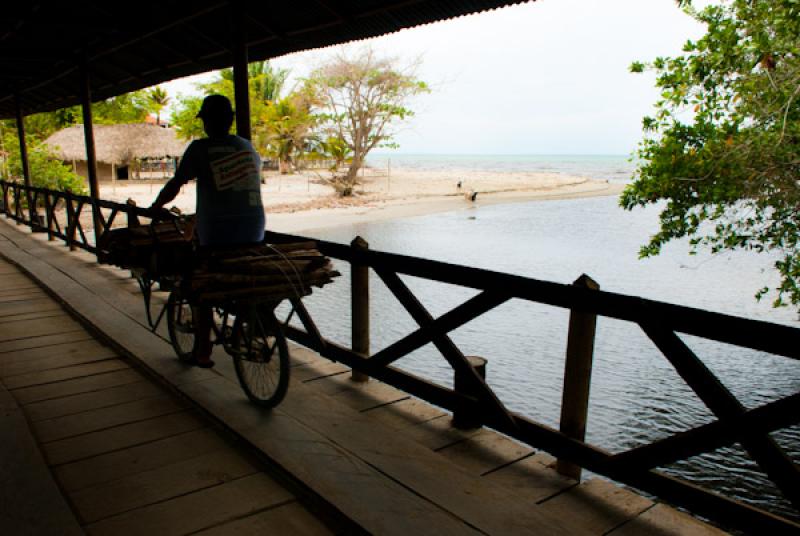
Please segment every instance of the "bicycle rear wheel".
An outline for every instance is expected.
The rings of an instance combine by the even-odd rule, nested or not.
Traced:
[[[233,325],[228,350],[234,358],[235,369],[240,383],[250,401],[263,407],[274,407],[282,401],[286,394],[289,382],[289,352],[285,337],[271,307],[259,306],[249,306],[238,314]]]
[[[177,288],[170,293],[167,304],[167,324],[169,337],[172,345],[178,357],[181,361],[188,362],[192,362],[192,352],[194,347],[196,334],[196,327],[192,308],[188,301]]]

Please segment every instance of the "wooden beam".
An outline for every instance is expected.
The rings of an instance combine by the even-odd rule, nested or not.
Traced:
[[[800,422],[800,392],[787,398],[778,400],[747,412],[739,418],[733,419],[718,420],[614,455],[610,461],[621,471],[643,471],[664,466],[733,444],[745,435],[766,435],[774,431],[790,427]]]
[[[91,106],[91,94],[90,75],[88,65],[85,61],[81,66],[81,101],[85,143],[86,148],[88,177],[90,189],[90,197],[94,200],[99,199],[99,187],[97,173],[97,168],[95,142],[93,131],[93,122]],[[99,219],[99,213],[96,205],[92,202],[94,225],[95,231],[100,230]]]
[[[29,188],[32,186],[31,179],[24,124],[24,116],[22,112],[21,99],[19,95],[15,95],[16,118],[17,130],[20,147],[20,157],[22,168],[24,183]],[[29,189],[26,194],[30,222],[34,224],[35,207],[33,205]]]
[[[25,136],[24,117],[21,104],[21,99],[18,94],[15,98],[16,118],[17,131],[20,145],[20,155],[24,182],[27,187],[31,187],[31,181],[26,140]]]
[[[687,345],[674,333],[654,321],[639,323],[642,329],[672,364],[676,371],[693,390],[708,408],[720,419],[742,419],[746,413],[746,409],[697,357]],[[741,444],[792,504],[800,510],[800,470],[773,439],[767,435],[746,435],[739,438]]]
[[[371,356],[368,365],[373,368],[386,366],[433,341],[434,337],[451,332],[490,310],[494,309],[508,300],[510,296],[484,292],[475,296],[453,309],[442,315],[431,323],[418,329]]]
[[[512,429],[517,425],[515,419],[484,380],[473,368],[461,351],[446,334],[436,334],[432,339],[433,344],[449,364],[455,372],[474,384],[475,392],[481,394],[479,411],[481,419],[486,419],[491,416]],[[387,269],[380,268],[375,270],[378,275],[419,326],[423,328],[428,327],[435,321],[428,311],[405,284],[396,273]]]
[[[246,40],[246,31],[244,20],[246,6],[244,2],[234,1],[230,4],[232,13],[233,23],[234,57],[233,65],[236,123],[237,135],[247,139],[251,139],[248,73],[248,54]]]

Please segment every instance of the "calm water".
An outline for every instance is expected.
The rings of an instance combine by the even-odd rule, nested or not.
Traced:
[[[788,309],[776,310],[752,298],[759,287],[776,282],[768,257],[744,254],[688,256],[684,245],[676,244],[656,259],[637,260],[637,249],[657,227],[657,210],[622,211],[613,197],[486,206],[422,217],[341,227],[312,234],[317,237],[344,243],[361,234],[373,248],[566,283],[586,272],[606,290],[797,326],[797,314]],[[714,419],[638,327],[628,322],[599,318],[587,440],[610,451],[620,451]],[[568,318],[566,310],[514,300],[451,333],[454,340],[466,354],[487,357],[489,382],[507,406],[545,424],[558,425]],[[687,336],[681,336],[745,405],[752,407],[800,391],[800,362]],[[768,481],[752,470],[754,466],[737,446],[666,468],[698,483],[778,511],[791,513]],[[372,282],[373,353],[407,334],[417,326],[376,277]],[[307,301],[325,336],[349,344],[349,279],[346,265],[339,265],[344,275],[337,283],[339,292],[318,291]],[[439,315],[474,295],[474,291],[404,276],[404,280],[434,315]],[[450,385],[452,371],[431,344],[398,362],[399,366],[444,385]],[[779,442],[788,447],[795,459],[800,459],[800,427],[776,435]]]
[[[574,176],[583,176],[621,182],[627,182],[634,173],[635,166],[625,155],[457,155],[435,154],[386,154],[369,155],[367,162],[369,166],[385,170],[389,164],[393,168],[413,169],[467,171],[534,172],[553,173]]]

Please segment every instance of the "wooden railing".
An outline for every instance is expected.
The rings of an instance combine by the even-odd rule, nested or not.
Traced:
[[[98,199],[93,199],[87,196],[35,187],[27,187],[19,182],[0,180],[0,188],[2,192],[2,212],[18,223],[30,226],[34,231],[47,233],[50,240],[60,239],[73,250],[77,247],[96,254],[96,238],[115,225],[120,215],[127,217],[126,224],[135,222],[140,217],[150,220],[151,212],[144,208]]]
[[[424,259],[370,250],[365,242],[356,239],[350,246],[318,240],[319,248],[325,255],[351,263],[353,276],[353,344],[349,348],[326,338],[301,302],[295,304],[304,329],[287,324],[287,334],[294,340],[369,377],[377,378],[424,400],[485,425],[559,458],[559,470],[574,476],[576,465],[639,489],[729,526],[764,534],[798,534],[800,524],[660,472],[657,468],[739,442],[795,509],[800,512],[800,471],[769,434],[800,423],[800,392],[753,409],[747,409],[677,335],[682,333],[796,359],[800,358],[800,329],[601,291],[587,277],[568,285]],[[598,315],[636,323],[718,420],[623,452],[612,453],[585,442],[583,434],[591,364],[594,318]],[[565,386],[569,399],[580,398],[572,409],[564,408],[560,431],[508,410],[450,337],[450,332],[513,298],[569,309],[571,314]],[[31,218],[21,206],[28,192],[23,185],[0,181],[3,193],[3,212],[13,219],[64,240],[69,246],[95,250],[81,227],[81,211],[90,207],[100,229],[110,228],[116,215],[123,212],[130,218],[148,215],[146,210],[31,187],[32,203],[44,208],[44,215]],[[420,327],[376,353],[369,352],[368,303],[365,270],[374,271]],[[478,290],[479,294],[435,319],[400,278],[403,274]],[[447,388],[393,366],[399,359],[431,342],[460,378],[460,388]],[[268,232],[265,240],[276,243],[309,238]]]

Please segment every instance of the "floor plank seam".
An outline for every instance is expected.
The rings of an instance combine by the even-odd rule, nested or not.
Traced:
[[[20,285],[14,285],[9,288],[4,288],[0,289],[1,295],[6,295],[27,294],[39,288],[37,284],[31,283],[27,283]],[[20,275],[26,275],[21,270]]]
[[[32,419],[31,422],[36,423],[64,417],[70,417],[98,409],[106,409],[131,403],[132,402],[142,400],[146,400],[167,395],[165,391],[164,393],[155,393],[143,396],[134,400],[120,402],[116,402],[105,405],[100,405],[94,406],[90,409],[84,409],[51,417],[47,417]],[[87,393],[80,393],[78,394],[65,396],[64,399],[82,395]],[[146,380],[123,385],[132,385],[136,383],[149,384]],[[26,408],[39,402],[34,402],[25,406]],[[108,389],[101,389],[99,393]]]
[[[660,503],[654,502],[636,515],[632,517],[625,519],[620,523],[602,533],[602,536],[607,536],[614,532],[631,523],[647,512],[656,507]]]
[[[435,452],[440,453],[444,450],[468,441],[471,437],[463,437],[456,440],[455,441],[444,446],[439,447],[432,449]]]
[[[538,505],[542,505],[578,487],[580,483],[576,481],[573,485],[568,486],[562,489],[558,490],[554,493],[535,502]]]
[[[396,400],[387,402],[383,402],[376,405],[364,409],[358,410],[360,413],[364,413],[386,407],[396,403],[401,402],[408,400],[412,398],[411,396],[404,396],[406,397]]]
[[[58,343],[46,344],[39,346],[34,346],[23,348],[24,350],[40,348],[45,348],[51,346],[56,346],[62,344],[70,344],[61,342],[62,343]],[[82,326],[77,329],[61,333],[65,335],[82,331],[86,331]],[[71,342],[80,342],[93,339],[94,338],[90,333],[86,333],[86,339],[79,339]],[[0,349],[0,356],[5,353],[20,351],[22,349],[14,349],[6,350]],[[2,347],[2,342],[0,342],[0,348]],[[31,338],[36,338],[34,337],[28,337]]]
[[[192,428],[187,430],[183,430],[179,433],[160,436],[155,439],[150,439],[134,443],[128,444],[122,447],[109,450],[98,453],[94,453],[90,455],[69,460],[64,462],[56,463],[51,463],[48,459],[48,465],[54,468],[58,468],[70,464],[83,461],[100,456],[123,451],[157,441],[170,438],[189,432],[209,427],[205,425],[201,425],[196,428]]]
[[[11,324],[17,322],[41,320],[44,319],[62,316],[69,316],[63,311],[54,309],[50,311],[41,311],[42,314],[36,313],[17,313],[6,315],[0,315],[0,324]],[[13,317],[19,317],[24,316],[27,318],[11,319]],[[27,316],[29,315],[39,315],[37,316]]]
[[[187,456],[178,460],[168,461],[162,464],[153,466],[149,466],[140,470],[131,472],[124,475],[99,482],[96,482],[78,487],[70,488],[67,493],[77,493],[111,484],[151,471],[160,470],[180,462],[189,461],[203,456],[230,450],[238,450],[226,443],[224,447],[210,450],[194,454],[187,454]],[[74,462],[70,462],[57,467],[63,467]],[[197,431],[193,430],[184,434],[190,434]],[[153,443],[163,440],[159,439],[150,442]],[[100,457],[106,453],[95,456]]]
[[[84,524],[87,526],[127,514],[131,512],[156,505],[162,504],[177,499],[191,495],[198,492],[211,489],[249,477],[262,471],[255,468],[252,472],[233,478],[219,482],[213,482],[208,485],[199,487],[195,489],[160,499],[159,500],[138,505],[135,507],[120,511],[114,513],[106,516],[97,518]]]
[[[308,383],[319,380],[336,376],[343,374],[346,374],[350,371],[342,371],[340,372],[336,372],[329,374],[319,376],[302,380],[300,381],[303,383]]]
[[[100,428],[78,433],[49,440],[40,440],[40,444],[47,445],[60,441],[68,439],[72,439],[90,434],[102,432],[129,425],[140,423],[178,413],[185,411],[190,408],[183,407],[155,415],[144,418],[132,420]],[[39,439],[38,434],[34,429],[34,433],[37,435],[37,439]],[[36,421],[40,423],[44,421]]]
[[[51,333],[44,335],[36,335],[23,337],[19,337],[11,339],[6,339],[0,340],[0,347],[4,343],[8,343],[31,339],[35,339],[39,338],[43,336],[58,335],[63,335],[78,330],[73,330],[69,331],[62,331]]]
[[[487,476],[502,469],[529,458],[535,456],[537,453],[537,451],[533,451],[519,458],[508,461],[504,463],[497,467],[488,470],[480,474],[481,478]]]
[[[186,536],[189,536],[201,533],[208,530],[226,525],[233,522],[251,517],[282,507],[295,503],[301,504],[296,497],[261,509],[255,510],[244,515],[234,516],[229,519],[210,525],[196,531],[186,533]]]
[[[94,393],[102,391],[108,388],[107,386],[95,389],[89,389],[75,393],[63,394],[45,398],[30,401],[25,403],[18,401],[18,403],[22,408],[32,404],[60,399],[82,394]],[[126,370],[137,370],[133,368],[128,369],[124,369],[112,371],[106,373],[94,375],[95,376],[100,376],[108,374],[112,374]],[[114,387],[135,383],[142,380],[134,379],[131,381],[114,385]],[[23,387],[15,390],[16,391],[29,388],[27,387]],[[65,380],[63,381],[74,381],[75,379]]]
[[[54,385],[69,382],[111,374],[127,370],[136,370],[129,364],[125,363],[126,367],[113,370],[87,374],[81,376],[56,380],[39,384],[28,385],[19,387],[13,389],[9,389],[11,392],[39,387],[43,387],[47,385]],[[54,398],[61,398],[72,395],[65,395],[63,396],[52,397]],[[48,399],[36,400],[38,401],[51,400],[52,398]],[[87,392],[93,392],[96,390],[84,391]],[[72,393],[76,395],[81,393]],[[78,367],[82,365],[74,365]]]
[[[125,361],[122,356],[111,356],[99,358],[95,360],[77,363],[68,364],[35,370],[12,374],[4,374],[0,375],[4,378],[12,378],[29,374],[47,373],[53,371],[66,369],[88,365],[93,365],[106,362],[111,362],[116,360]],[[113,371],[106,371],[99,373],[87,374],[75,377],[28,385],[27,387],[46,385],[92,376]],[[131,364],[125,363],[129,369]],[[123,368],[116,370],[125,370]],[[43,359],[46,359],[51,357],[47,357]]]
[[[226,441],[224,447],[212,449],[194,454],[187,454],[187,456],[178,460],[166,461],[161,464],[147,467],[116,477],[106,480],[69,488],[68,493],[75,493],[86,490],[117,482],[126,478],[138,475],[153,470],[162,469],[171,465],[185,461],[191,460],[206,455],[230,449],[238,451],[236,447],[231,445]],[[180,437],[182,435],[188,435],[207,429],[213,433],[217,432],[210,426],[207,425],[200,428],[183,432],[167,438],[161,438],[152,440],[138,445],[138,447]],[[113,453],[100,453],[84,459],[64,463],[52,466],[54,468],[62,469],[74,464],[83,463],[90,461],[94,458],[100,458]],[[128,450],[135,447],[130,447],[122,450]]]

